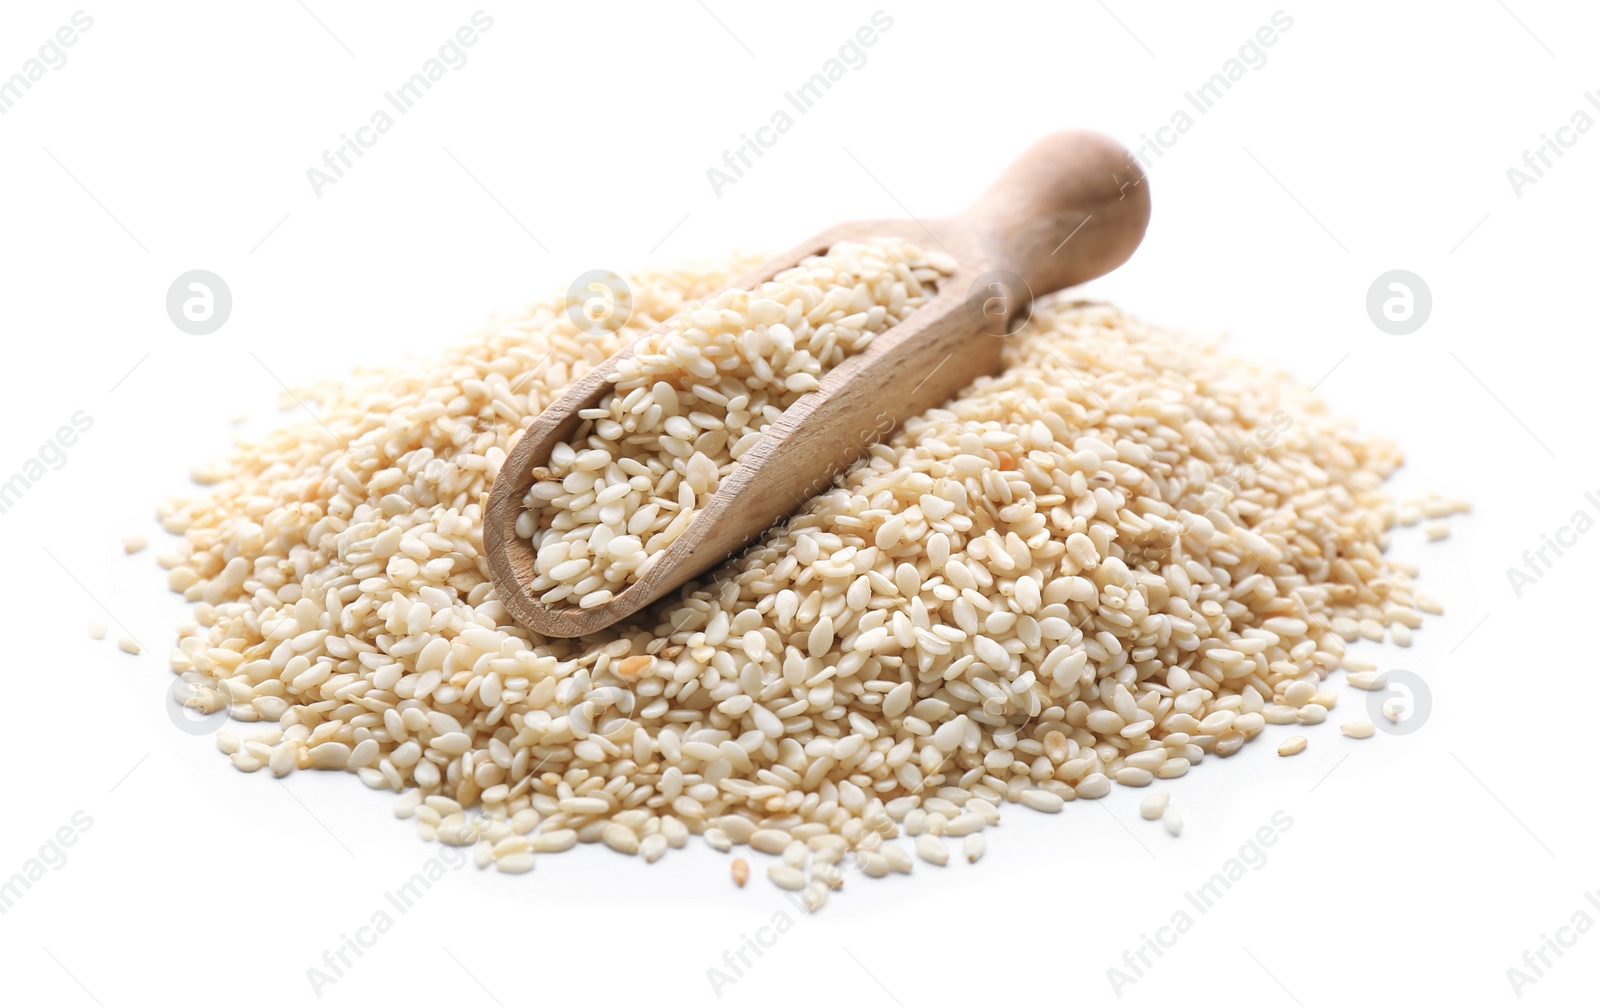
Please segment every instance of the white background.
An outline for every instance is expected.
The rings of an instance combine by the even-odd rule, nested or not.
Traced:
[[[0,118],[0,328],[4,341],[0,478],[10,477],[78,409],[93,415],[93,429],[0,520],[6,558],[1,879],[14,872],[79,809],[93,818],[69,857],[0,917],[0,966],[10,1003],[297,1003],[315,999],[305,973],[437,850],[389,815],[389,800],[344,775],[240,776],[210,744],[168,723],[166,653],[185,611],[151,558],[120,555],[124,534],[156,531],[152,508],[235,436],[229,417],[248,411],[247,431],[273,423],[279,389],[467,336],[489,312],[562,288],[579,272],[785,247],[841,219],[954,213],[1024,147],[1051,129],[1088,125],[1138,144],[1278,10],[1275,4],[993,3],[885,5],[894,27],[741,181],[715,196],[705,173],[880,9],[875,3],[737,4],[729,0],[489,6],[493,30],[341,180],[317,197],[305,173],[470,18],[477,4],[267,3],[120,4],[87,9],[94,26]],[[1235,353],[1280,364],[1408,452],[1396,490],[1469,495],[1478,509],[1441,545],[1398,534],[1394,551],[1423,563],[1422,585],[1448,606],[1407,651],[1371,649],[1383,665],[1426,676],[1434,709],[1416,734],[1352,742],[1335,725],[1364,715],[1352,689],[1300,758],[1272,754],[1291,727],[1168,786],[1188,826],[1179,840],[1137,817],[1138,791],[1072,804],[1053,819],[1016,810],[990,835],[988,858],[879,882],[853,877],[819,915],[805,919],[763,880],[736,891],[723,857],[697,846],[653,866],[590,848],[547,859],[523,878],[462,870],[429,894],[322,998],[341,1003],[442,999],[452,1004],[715,1000],[706,971],[781,910],[795,925],[720,998],[729,1004],[1117,1001],[1106,973],[1280,809],[1294,820],[1269,855],[1121,998],[1130,1003],[1512,1002],[1506,969],[1572,918],[1599,885],[1591,782],[1594,571],[1600,536],[1585,537],[1518,600],[1505,573],[1600,491],[1593,440],[1596,129],[1518,196],[1506,173],[1598,91],[1596,13],[1573,4],[1475,1],[1286,6],[1294,27],[1151,168],[1154,222],[1136,259],[1085,292],[1192,331],[1229,330]],[[171,280],[195,267],[218,272],[233,290],[233,317],[210,337],[178,332],[163,309]],[[1367,318],[1367,286],[1393,267],[1423,276],[1435,306],[1420,332],[1386,336]],[[16,73],[77,7],[40,1],[0,11],[0,77]],[[1600,937],[1592,932],[1522,996],[1561,1005],[1592,996]],[[146,644],[138,659],[85,637],[92,617]]]

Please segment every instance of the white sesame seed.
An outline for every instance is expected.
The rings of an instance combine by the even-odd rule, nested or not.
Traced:
[[[787,831],[776,829],[762,829],[756,831],[750,836],[748,843],[752,848],[760,852],[776,855],[782,854],[793,841],[792,836]]]
[[[519,852],[496,858],[494,862],[497,871],[506,874],[516,874],[527,873],[533,869],[535,861],[535,855],[531,852]]]
[[[318,745],[310,749],[308,755],[313,766],[324,769],[342,769],[346,767],[349,761],[351,750],[349,746],[339,742],[328,741]]]
[[[1317,692],[1316,683],[1301,679],[1291,683],[1284,691],[1284,701],[1287,705],[1298,708],[1312,702]]]
[[[918,857],[931,864],[942,866],[948,863],[949,855],[948,848],[942,839],[933,835],[925,834],[916,838],[915,847]]]
[[[1133,787],[1141,787],[1149,785],[1154,778],[1153,773],[1148,770],[1133,766],[1125,766],[1115,771],[1114,778],[1118,784]]]
[[[963,843],[963,852],[969,863],[976,863],[983,855],[986,850],[986,842],[984,837],[980,832],[967,835]]]
[[[601,832],[601,839],[604,844],[617,852],[629,855],[638,854],[640,846],[639,839],[633,830],[616,822],[612,822],[605,825]]]
[[[1102,773],[1093,773],[1085,777],[1075,788],[1076,796],[1092,799],[1102,798],[1109,794],[1112,781]]]
[[[570,829],[558,829],[538,834],[533,839],[533,849],[538,852],[559,852],[570,849],[577,842],[577,833]]]
[[[913,866],[913,861],[909,852],[905,847],[895,844],[885,844],[881,851],[891,870],[897,873],[907,874],[911,873]]]
[[[784,864],[777,864],[769,867],[767,871],[768,876],[774,885],[785,890],[798,891],[806,887],[806,877],[802,871],[794,867]]]
[[[792,867],[801,868],[805,866],[810,856],[810,849],[804,841],[794,840],[782,851],[782,856],[785,863]]]
[[[647,863],[652,863],[661,858],[669,847],[667,838],[658,832],[647,836],[640,840],[638,846],[639,852]]]
[[[1031,789],[1023,791],[1020,797],[1021,803],[1034,810],[1049,813],[1057,813],[1064,807],[1064,800],[1058,795],[1043,790]]]

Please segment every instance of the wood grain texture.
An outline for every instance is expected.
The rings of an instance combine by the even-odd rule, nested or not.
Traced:
[[[950,254],[958,265],[930,301],[823,376],[818,389],[799,398],[740,461],[699,514],[646,575],[597,608],[546,607],[526,589],[535,576],[536,552],[514,529],[536,469],[579,425],[578,410],[596,406],[610,390],[618,362],[632,354],[632,343],[573,383],[535,418],[510,453],[489,495],[484,530],[487,561],[500,601],[517,621],[545,637],[577,637],[600,631],[646,607],[721,563],[828,486],[832,479],[907,418],[943,403],[979,376],[997,372],[1011,317],[1039,297],[1093,279],[1127,261],[1143,237],[1150,214],[1149,186],[1128,153],[1111,139],[1081,130],[1050,135],[1025,152],[974,205],[955,218],[925,222],[890,220],[854,222],[827,230],[731,284],[728,289],[749,289],[840,241],[892,236]]]

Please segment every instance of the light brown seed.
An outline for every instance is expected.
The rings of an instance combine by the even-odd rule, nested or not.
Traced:
[[[652,664],[654,659],[648,655],[634,655],[621,659],[616,668],[616,673],[620,678],[631,679],[640,675]]]

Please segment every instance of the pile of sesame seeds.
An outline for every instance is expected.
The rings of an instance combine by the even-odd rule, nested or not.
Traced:
[[[1152,328],[1110,306],[1045,301],[1007,347],[1007,369],[907,423],[775,533],[648,614],[582,640],[546,640],[513,623],[490,586],[482,551],[483,502],[518,433],[572,380],[657,322],[690,311],[753,262],[634,277],[635,316],[617,333],[579,334],[556,297],[496,321],[428,366],[316,389],[321,421],[282,428],[196,474],[212,491],[160,511],[178,546],[161,556],[171,586],[195,605],[170,660],[197,705],[261,726],[216,737],[242,771],[343,770],[398,796],[395,811],[426,839],[473,847],[479,865],[514,874],[582,841],[654,862],[695,835],[724,851],[774,856],[768,879],[818,907],[852,869],[870,878],[948,862],[951,838],[973,862],[1007,803],[1053,814],[1070,802],[1182,776],[1207,759],[1228,756],[1275,724],[1318,724],[1335,704],[1330,672],[1375,673],[1345,646],[1359,639],[1408,639],[1437,604],[1414,591],[1414,569],[1385,556],[1387,534],[1403,513],[1381,487],[1401,459],[1392,444],[1360,434],[1292,378],[1225,356],[1216,345]],[[1461,509],[1446,502],[1414,509],[1434,519]]]

